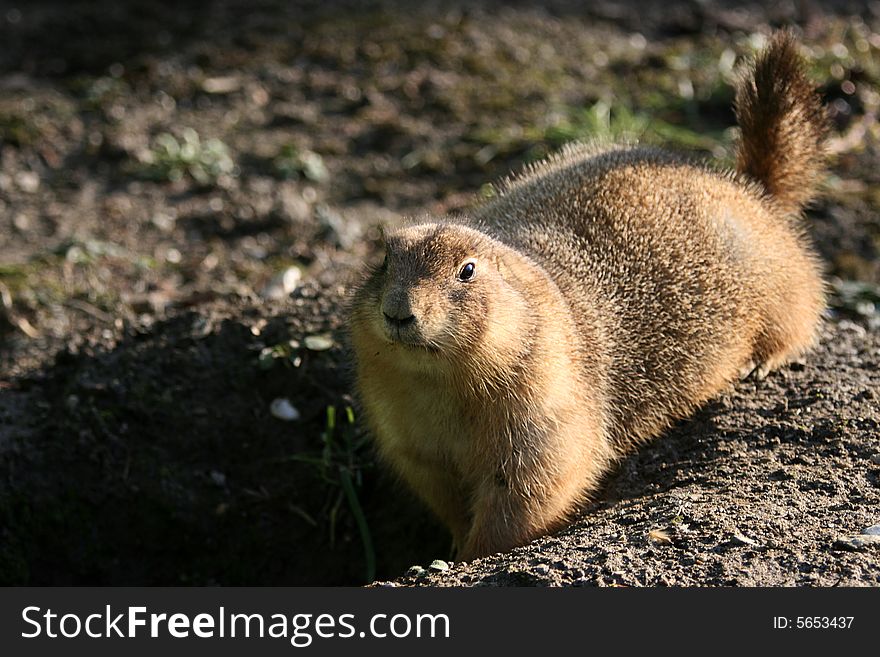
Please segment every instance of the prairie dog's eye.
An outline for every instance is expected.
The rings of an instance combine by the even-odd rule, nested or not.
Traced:
[[[388,255],[386,251],[382,263],[380,267],[381,271],[386,271],[388,267]]]
[[[460,269],[458,276],[459,281],[467,281],[473,278],[475,271],[475,262],[468,262]]]

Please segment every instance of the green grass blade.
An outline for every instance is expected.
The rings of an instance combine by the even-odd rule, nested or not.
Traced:
[[[361,537],[364,549],[366,565],[366,578],[368,582],[374,581],[376,572],[376,563],[375,552],[366,518],[363,511],[349,473],[345,469],[340,469],[340,481],[347,498],[358,527]]]

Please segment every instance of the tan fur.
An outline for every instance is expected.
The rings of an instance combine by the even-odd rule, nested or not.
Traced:
[[[802,85],[777,84],[775,74],[801,71],[789,37],[775,38],[758,63],[761,76],[744,78],[738,97],[755,96],[739,110],[752,124],[743,134],[738,175],[719,172],[660,151],[629,146],[607,148],[573,147],[503,186],[498,196],[461,223],[429,222],[402,229],[387,238],[387,265],[370,272],[353,296],[350,323],[360,401],[381,455],[450,528],[462,559],[515,547],[565,524],[618,457],[661,432],[723,389],[749,363],[773,368],[811,345],[824,303],[819,267],[794,214],[812,190],[793,191],[790,180],[816,179],[818,151],[755,135],[790,134],[781,127],[803,120],[810,135],[824,130]],[[472,279],[458,279],[464,264],[476,265]],[[766,165],[779,154],[785,165]]]
[[[735,109],[742,135],[737,153],[737,168],[760,183],[785,211],[797,214],[814,195],[817,181],[824,164],[822,145],[827,131],[826,112],[814,87],[806,75],[797,52],[797,42],[789,32],[779,32],[773,37],[769,46],[756,61],[753,73],[741,81],[737,89]]]

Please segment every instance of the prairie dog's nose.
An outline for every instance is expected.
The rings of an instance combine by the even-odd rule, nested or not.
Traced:
[[[395,289],[388,292],[383,300],[382,311],[386,319],[393,324],[400,325],[405,325],[410,323],[415,320],[408,295],[402,289]]]

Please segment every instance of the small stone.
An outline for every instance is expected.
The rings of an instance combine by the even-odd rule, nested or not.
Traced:
[[[302,197],[296,188],[282,186],[280,194],[280,212],[290,223],[305,222],[311,218],[311,206]]]
[[[151,217],[151,222],[155,227],[164,232],[169,232],[173,230],[175,226],[175,218],[173,215],[163,212],[158,212]]]
[[[327,205],[321,204],[315,207],[315,215],[322,230],[324,239],[345,250],[351,249],[360,237],[360,225],[356,222],[346,220],[343,216]]]
[[[270,413],[276,418],[283,421],[294,421],[300,419],[300,413],[291,403],[287,398],[275,398],[270,405]]]
[[[880,454],[875,454],[870,459],[873,464],[880,465]]]
[[[207,78],[202,82],[202,89],[207,93],[221,95],[231,93],[241,88],[242,84],[241,80],[237,77],[233,76],[222,76]]]
[[[223,473],[215,470],[210,472],[210,476],[213,482],[219,487],[225,487],[226,483],[226,475]]]
[[[326,334],[320,334],[318,335],[313,335],[305,337],[304,341],[303,341],[306,348],[312,351],[323,351],[328,350],[333,347],[334,343],[331,337]]]
[[[856,323],[852,321],[847,319],[843,319],[838,323],[838,327],[841,331],[854,333],[860,337],[865,336],[867,332],[865,328]]]
[[[261,349],[260,353],[258,357],[258,362],[261,369],[271,369],[274,365],[275,360],[278,357],[275,346],[269,346]]]
[[[413,565],[406,571],[405,575],[409,577],[420,577],[424,576],[427,572],[424,568],[418,565]]]
[[[550,570],[549,566],[546,564],[538,564],[534,569],[535,573],[539,575],[547,575]]]
[[[209,336],[213,330],[213,322],[208,318],[200,316],[195,319],[191,327],[191,330],[195,338],[200,339]]]
[[[869,527],[865,529],[862,533],[864,535],[875,535],[880,536],[880,524],[876,524]]]
[[[449,565],[446,561],[440,560],[434,560],[429,567],[430,570],[438,572],[443,572],[449,570]]]
[[[15,183],[21,190],[27,193],[33,193],[38,190],[40,183],[40,178],[36,173],[28,171],[21,171],[15,175]]]
[[[760,543],[739,533],[735,533],[732,538],[733,541],[738,543],[755,547],[760,547]]]
[[[862,534],[862,535],[847,537],[841,537],[835,540],[834,545],[835,548],[851,551],[861,551],[867,548],[872,547],[880,546],[880,535],[876,534]]]
[[[17,213],[13,219],[13,225],[17,230],[21,232],[25,232],[29,230],[31,226],[31,221],[27,214],[23,213]]]
[[[282,299],[288,296],[297,288],[302,276],[300,270],[295,267],[290,267],[274,276],[264,288],[261,292],[261,296],[266,299],[273,300],[277,300]]]

